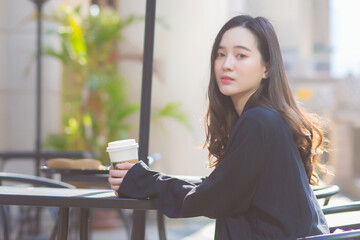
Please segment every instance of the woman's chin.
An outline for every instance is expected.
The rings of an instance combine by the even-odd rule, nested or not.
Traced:
[[[220,90],[220,93],[224,95],[225,96],[231,97],[233,94],[233,92],[224,90]]]

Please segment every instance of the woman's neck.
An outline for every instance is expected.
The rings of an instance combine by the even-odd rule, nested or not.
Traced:
[[[240,117],[243,112],[245,105],[249,99],[255,92],[254,90],[254,92],[250,92],[242,95],[239,95],[231,96],[232,101],[234,105],[234,107],[238,115],[239,115]]]

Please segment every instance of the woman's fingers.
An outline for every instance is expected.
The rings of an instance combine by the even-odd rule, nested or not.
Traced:
[[[118,163],[116,166],[117,169],[123,170],[127,170],[131,169],[131,168],[134,164],[127,162],[123,162],[125,163]]]
[[[116,193],[118,189],[119,188],[121,183],[122,183],[123,179],[124,178],[114,178],[110,176],[108,179],[109,182],[112,190],[114,190]]]
[[[111,185],[111,188],[116,194],[119,188],[119,186]]]
[[[124,178],[128,171],[134,164],[133,164],[126,162],[124,163],[120,163],[116,165],[117,170],[116,168],[115,170],[111,167],[110,166],[109,175],[110,175],[108,179],[109,182],[112,190],[114,190],[117,196],[118,196],[117,192]]]
[[[108,181],[112,190],[114,190],[118,197],[117,192],[123,180],[123,178],[126,174],[127,170],[110,170],[109,173],[110,177],[109,175]]]
[[[110,170],[109,173],[110,176],[114,178],[124,178],[128,170]]]
[[[115,178],[110,176],[108,179],[109,183],[112,185],[120,185],[122,183],[123,179],[124,178]]]

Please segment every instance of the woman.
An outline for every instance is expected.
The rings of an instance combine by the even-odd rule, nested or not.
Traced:
[[[203,182],[193,183],[167,176],[151,170],[142,162],[133,165],[129,163],[116,165],[121,170],[111,170],[109,180],[112,188],[120,197],[146,198],[150,197],[162,213],[172,218],[203,216],[216,219],[215,239],[294,239],[305,236],[328,233],[328,228],[321,210],[309,184],[316,184],[318,179],[315,170],[322,145],[322,133],[306,114],[298,108],[291,93],[286,77],[278,41],[272,25],[265,18],[259,17],[255,18],[241,15],[233,18],[226,23],[216,37],[211,56],[211,73],[208,93],[209,99],[209,106],[206,118],[207,134],[206,145],[209,149],[210,165],[217,167]]]

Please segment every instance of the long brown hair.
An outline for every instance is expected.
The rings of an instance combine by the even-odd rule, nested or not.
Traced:
[[[255,105],[269,106],[276,110],[285,120],[292,129],[294,139],[302,159],[306,172],[309,183],[316,186],[319,180],[315,168],[324,169],[318,162],[318,158],[321,154],[323,149],[323,132],[320,128],[314,117],[299,108],[291,92],[285,71],[280,48],[276,34],[272,25],[266,18],[260,17],[255,18],[245,15],[240,15],[229,20],[221,29],[215,39],[212,50],[211,57],[211,71],[208,92],[209,103],[208,110],[205,116],[206,139],[204,147],[207,147],[209,151],[209,166],[214,168],[224,157],[226,144],[231,130],[234,124],[239,117],[235,109],[230,97],[223,95],[220,91],[216,82],[214,70],[214,64],[219,44],[224,33],[228,30],[235,27],[242,27],[248,29],[256,36],[258,48],[262,56],[262,60],[268,65],[268,78],[262,80],[260,86],[253,95],[252,100]]]

